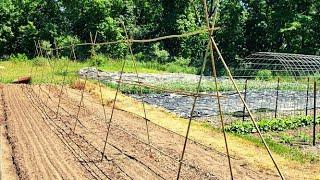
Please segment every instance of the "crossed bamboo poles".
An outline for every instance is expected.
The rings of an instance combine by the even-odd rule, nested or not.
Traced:
[[[214,78],[216,93],[215,98],[217,98],[220,121],[222,126],[222,131],[224,139],[230,174],[230,178],[234,179],[232,168],[232,164],[229,151],[227,137],[224,128],[224,121],[220,99],[219,91],[214,53],[216,53],[218,58],[221,62],[227,73],[229,78],[238,94],[254,125],[264,146],[274,165],[281,179],[285,179],[284,178],[273,156],[258,127],[256,122],[237,85],[234,80],[232,75],[215,41],[213,34],[218,28],[215,27],[215,22],[216,20],[219,1],[216,1],[215,7],[216,6],[212,22],[211,22],[206,0],[202,1],[206,24],[207,27],[199,30],[178,35],[172,35],[149,39],[139,40],[131,39],[123,22],[122,24],[125,34],[125,39],[116,41],[99,43],[96,42],[97,36],[97,32],[94,39],[90,33],[91,43],[73,44],[69,46],[59,47],[55,46],[55,48],[50,49],[42,47],[39,42],[35,43],[36,47],[36,52],[38,56],[43,56],[43,51],[55,51],[57,55],[59,50],[68,49],[70,48],[70,57],[76,60],[75,47],[80,46],[85,46],[89,45],[94,48],[96,46],[109,45],[121,43],[126,43],[128,51],[131,55],[134,66],[137,81],[136,85],[140,86],[139,93],[140,97],[142,97],[142,105],[146,128],[146,132],[150,154],[152,148],[148,125],[148,120],[144,99],[142,95],[142,84],[138,72],[132,48],[132,43],[146,43],[155,42],[167,39],[188,37],[205,33],[208,35],[208,41],[205,52],[201,71],[196,92],[192,106],[184,143],[179,162],[178,172],[176,178],[180,179],[181,170],[187,146],[192,120],[198,97],[201,96],[200,89],[204,70],[209,58],[210,58],[212,67],[212,73]],[[121,87],[124,70],[126,64],[126,60],[123,60],[118,81],[115,95],[109,120],[107,118],[102,92],[100,77],[98,71],[97,73],[100,95],[101,104],[104,114],[104,120],[107,125],[107,132],[102,152],[101,162],[105,156],[106,145],[107,145],[115,109],[116,103],[119,93]],[[85,77],[84,86],[81,90],[81,95],[73,129],[75,133],[78,122],[83,126],[79,118],[81,107],[83,105],[84,93],[88,77],[86,73]],[[58,117],[62,94],[65,88],[66,76],[66,72],[68,74],[69,60],[65,66],[64,74],[61,85],[59,95],[59,99],[56,112],[56,117]],[[54,77],[54,66],[49,65],[52,67],[52,82]],[[33,65],[30,72],[31,76],[33,72]],[[41,78],[43,78],[43,67],[42,69]],[[48,61],[50,64],[50,56]],[[40,83],[38,88],[41,88]]]

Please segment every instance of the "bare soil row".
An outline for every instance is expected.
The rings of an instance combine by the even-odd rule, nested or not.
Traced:
[[[105,150],[105,154],[102,161],[102,154],[112,107],[102,105],[90,95],[85,93],[83,104],[79,105],[81,97],[81,91],[67,88],[62,90],[59,112],[57,115],[57,107],[61,90],[59,86],[40,86],[8,85],[3,88],[3,100],[5,107],[8,136],[12,141],[11,147],[16,170],[19,177],[23,179],[175,179],[176,177],[184,139],[183,137],[134,115],[117,109],[114,112],[114,116]],[[216,151],[192,141],[188,141],[185,157],[181,172],[181,179],[225,179],[230,178],[226,155]],[[243,159],[232,158],[233,172],[236,179],[278,179],[274,172],[253,170]],[[147,137],[147,125],[149,130],[150,144]],[[74,124],[78,120],[77,126],[74,131]]]

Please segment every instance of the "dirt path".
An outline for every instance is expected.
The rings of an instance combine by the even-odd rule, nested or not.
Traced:
[[[84,106],[80,108],[79,121],[74,132],[73,130],[79,106],[80,92],[69,88],[63,95],[61,101],[61,106],[58,117],[56,113],[58,101],[59,87],[50,88],[42,86],[40,90],[38,86],[24,86],[10,85],[4,87],[3,92],[4,102],[6,106],[5,110],[7,114],[8,136],[12,139],[13,155],[15,162],[15,168],[20,178],[25,179],[175,179],[178,168],[178,160],[181,154],[183,143],[183,137],[149,122],[148,125],[150,136],[150,145],[147,137],[145,120],[129,113],[118,110],[114,111],[114,119],[111,125],[111,129],[103,162],[101,156],[106,134],[106,123],[102,106],[87,94],[85,95]],[[193,142],[189,141],[181,173],[182,179],[229,179],[227,159],[224,154]],[[232,158],[234,175],[238,179],[278,179],[279,177],[272,172],[264,172],[253,170],[242,160]],[[107,121],[109,119],[112,108],[105,106]]]
[[[10,144],[12,140],[8,138],[7,123],[6,114],[4,108],[5,110],[3,99],[3,94],[2,87],[0,87],[0,179],[7,179],[14,180],[18,179],[17,171],[16,171],[12,154],[12,149]]]
[[[13,152],[13,156],[15,160],[17,173],[21,179],[75,179],[87,177],[82,168],[65,146],[53,132],[44,119],[43,114],[39,113],[36,108],[33,107],[30,102],[24,94],[19,86],[5,86],[3,90],[7,116],[8,135],[12,140]]]

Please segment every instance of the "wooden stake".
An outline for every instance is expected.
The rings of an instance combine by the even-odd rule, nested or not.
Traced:
[[[246,101],[247,97],[247,87],[248,81],[246,78],[245,83],[245,87],[244,91],[245,89],[244,94],[244,101]],[[244,104],[243,109],[243,122],[245,119],[245,115],[246,109]]]
[[[316,144],[316,116],[317,112],[316,111],[317,107],[316,102],[317,104],[317,91],[316,80],[314,80],[314,107],[313,111],[314,109],[313,118],[313,146],[317,145]]]
[[[307,92],[306,97],[307,95],[306,100],[306,104],[305,115],[307,116],[308,115],[308,111],[309,97],[310,82],[310,78],[308,77]]]
[[[276,103],[275,112],[275,116],[273,117],[277,118],[278,106],[279,94],[280,82],[280,78],[278,77],[277,85],[276,96]]]

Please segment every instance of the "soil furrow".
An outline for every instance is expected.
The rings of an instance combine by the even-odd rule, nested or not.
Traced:
[[[77,90],[66,88],[61,97],[61,102],[58,116],[56,116],[57,104],[59,100],[60,87],[50,86],[50,94],[47,86],[30,86],[10,85],[5,87],[3,92],[4,102],[7,106],[8,120],[8,137],[11,137],[14,157],[20,177],[26,179],[175,179],[177,173],[179,160],[184,140],[182,136],[152,123],[148,123],[151,142],[150,146],[148,145],[145,119],[124,111],[116,109],[114,115],[103,161],[101,161],[102,152],[106,134],[107,124],[104,120],[102,106],[92,97],[86,93],[79,115],[79,122],[74,132],[73,129],[79,107],[81,93]],[[202,145],[189,140],[181,173],[181,179],[223,179],[230,178],[226,156]],[[240,179],[276,179],[272,172],[253,172],[244,160],[232,158],[234,176]],[[105,105],[108,122],[110,115],[111,107]]]
[[[74,168],[70,163],[70,159],[63,144],[57,143],[55,137],[48,133],[50,130],[43,123],[41,114],[37,113],[36,109],[33,108],[27,98],[23,96],[23,94],[20,88],[16,86],[10,86],[5,92],[6,99],[8,106],[12,112],[8,118],[10,122],[16,126],[16,129],[13,133],[17,136],[16,139],[17,145],[22,149],[18,151],[19,154],[18,163],[23,165],[22,167],[24,174],[23,178],[31,179],[35,178],[46,179],[73,179],[79,177],[83,177],[82,169],[75,168],[75,171],[68,169],[66,171],[65,167]]]
[[[137,175],[141,176],[145,171],[149,171],[153,174],[159,177],[161,177],[157,172],[152,169],[146,164],[143,162],[137,159],[134,154],[130,153],[130,155],[128,154],[126,154],[128,160],[126,163],[120,162],[118,163],[122,164],[123,168],[129,169],[127,170],[132,172],[131,173],[135,173],[131,176],[137,176]],[[119,147],[115,146],[114,147],[114,143],[108,143],[108,145],[113,147],[118,150],[123,154],[124,152],[119,149]],[[95,133],[87,133],[86,135],[88,136],[89,134],[94,135],[89,138],[93,139],[97,139],[97,137]],[[135,170],[136,171],[140,171],[138,173],[130,171],[132,166],[136,167]],[[100,146],[103,145],[104,140],[103,139],[100,135],[99,139],[101,140]],[[81,131],[80,127],[79,129],[77,130],[82,132],[79,134],[84,134],[84,131]],[[63,103],[60,105],[64,106],[64,101],[60,101]],[[138,167],[139,169],[142,164],[142,169],[140,170],[138,170]],[[119,133],[116,134],[119,135],[121,134],[120,130]],[[91,121],[90,121],[90,123],[96,123]],[[108,152],[108,149],[105,151]],[[67,109],[71,109],[73,108],[69,108]],[[145,177],[147,176],[143,176],[141,177]],[[73,113],[75,111],[74,109]],[[129,139],[128,142],[130,142]],[[134,163],[139,163],[137,164]],[[76,107],[75,105],[74,107]],[[122,160],[124,160],[123,158]]]
[[[65,162],[66,161],[55,161],[50,158],[49,159],[50,163],[52,164],[56,171],[58,171],[57,174],[64,174],[69,175],[71,176],[62,177],[68,179],[74,178],[76,177],[76,173],[72,171]],[[50,155],[50,156],[47,157],[54,157],[54,155],[56,155],[58,159],[62,158],[60,154],[62,152],[58,152],[57,148],[54,148],[57,146],[52,146],[52,148],[47,148],[45,149],[46,153]],[[47,147],[48,147],[52,144],[46,139],[51,139],[44,136],[41,136],[41,141],[42,141],[44,146]],[[35,132],[42,132],[39,134],[45,134],[47,133],[43,131],[43,128],[39,128],[39,126],[36,126]],[[55,165],[59,167],[57,169],[54,165],[54,163],[58,163]],[[38,117],[39,120],[42,121],[40,117]],[[40,123],[35,123],[37,124],[41,123],[39,122]],[[42,118],[42,113],[41,116]],[[29,103],[31,103],[30,101]],[[61,176],[60,178],[62,178]],[[40,116],[40,113],[39,114]]]
[[[117,145],[121,149],[128,149],[127,151],[131,157],[135,157],[136,159],[143,156],[148,158],[148,151],[145,150],[149,147],[142,145],[141,147],[141,143],[136,141],[126,134],[118,130],[113,134],[116,134],[115,139],[111,144]],[[172,179],[174,179],[176,172],[175,172],[177,168],[177,164],[170,159],[167,159],[159,155],[158,162],[152,162],[156,159],[151,158],[139,159],[139,163],[148,168],[145,169],[149,169],[152,167],[151,171],[156,172],[160,170],[160,174],[165,177]],[[90,110],[86,109],[86,117],[81,119],[84,119],[83,123],[87,125],[93,127],[89,129],[96,129],[97,133],[98,132],[104,131],[100,128],[106,127],[100,123],[102,122],[85,121],[88,119],[96,119],[87,115],[90,114],[94,114]],[[130,121],[134,124],[135,131],[140,130],[138,131],[144,134],[136,133],[141,136],[145,136],[145,131],[144,126],[136,126],[139,124],[134,123],[135,118]],[[68,109],[72,109],[72,107],[76,107],[76,100],[70,100],[66,101],[62,99],[61,104],[68,103],[69,107]],[[194,172],[201,170],[193,166],[189,166],[188,169],[193,169]],[[127,119],[127,117],[121,116],[121,118]],[[97,138],[93,136],[94,137],[87,137],[92,139]],[[119,142],[127,142],[123,145]],[[102,133],[102,137],[100,134],[100,138],[104,138]],[[111,138],[114,130],[112,129]],[[80,133],[84,134],[85,130]],[[138,143],[139,147],[140,148],[136,148]],[[165,163],[165,170],[163,167]],[[215,176],[210,175],[211,178]],[[92,105],[89,107],[92,109]],[[78,130],[82,130],[79,127]],[[98,111],[95,109],[96,112],[100,112]],[[74,98],[77,99],[79,98]],[[101,105],[100,108],[101,110]],[[191,174],[193,173],[188,173]],[[199,173],[194,173],[197,174]]]
[[[90,162],[86,164],[94,165],[98,170],[104,174],[105,174],[105,172],[101,170],[101,168],[95,163],[93,163],[97,160],[93,160],[98,158],[94,158],[94,157],[90,159],[88,155],[83,152],[88,160],[84,160],[80,161],[83,163],[88,162]],[[67,125],[65,124],[61,125],[68,129],[69,133],[71,130],[71,128]],[[91,148],[93,147],[89,144],[85,145],[80,145],[84,148],[91,146]],[[80,150],[82,148],[78,145],[77,145]],[[70,138],[70,135],[68,135],[69,138],[72,139],[76,139],[74,138]],[[95,149],[93,150],[91,151],[93,152],[97,150]],[[87,153],[91,155],[94,153]],[[61,121],[56,121],[59,122],[63,122]],[[71,135],[75,135],[76,134],[71,134]],[[81,137],[77,137],[75,138],[79,138]],[[46,106],[45,104],[42,105]],[[74,142],[76,141],[71,140]],[[63,130],[64,132],[66,131],[64,130]],[[84,142],[87,143],[89,142]]]
[[[0,101],[0,109],[1,113],[0,126],[0,133],[1,131],[0,138],[0,156],[0,179],[8,178],[14,180],[18,179],[21,175],[20,168],[17,163],[17,161],[14,155],[15,150],[15,146],[13,145],[13,141],[11,137],[10,137],[8,133],[7,118],[7,108],[4,99],[3,87],[0,87],[0,94],[1,92]]]
[[[99,177],[99,175],[96,171],[94,165],[92,168],[91,163],[88,163],[88,157],[83,151],[79,145],[77,145],[75,141],[74,142],[75,137],[72,138],[72,134],[68,134],[65,130],[60,129],[61,136],[62,138],[68,145],[73,151],[81,160],[78,161],[81,163],[81,164],[86,166],[88,171],[92,176],[93,178],[98,179],[104,179],[101,177]],[[55,123],[56,128],[57,127],[61,127],[60,126]],[[50,118],[49,115],[48,117]],[[58,122],[60,121],[55,121]],[[66,125],[65,127],[67,127]],[[35,98],[35,95],[34,96]],[[85,145],[84,146],[85,148]]]
[[[130,170],[132,166],[133,167],[137,167],[135,169],[135,171],[139,171],[138,173],[134,172],[130,172],[134,174],[130,176],[132,176],[139,177],[137,176],[146,177],[150,177],[150,175],[142,175],[145,173],[149,171],[153,174],[157,175],[157,173],[148,168],[149,167],[143,164],[139,161],[135,159],[129,158],[128,157],[125,159],[129,160],[124,163],[123,162],[119,162],[117,163],[122,164],[123,168],[125,167]],[[76,108],[68,112],[71,114],[71,113],[75,113],[77,110],[77,106],[73,106]],[[61,102],[61,106],[64,106],[64,101],[66,100],[62,100]],[[119,150],[118,148],[110,144],[108,144],[117,150]],[[103,145],[103,141],[101,137],[100,139],[101,141],[100,146]],[[92,138],[96,140],[97,137],[94,137]],[[110,151],[108,148],[106,151]],[[140,167],[142,165],[145,167]],[[137,170],[140,168],[141,168],[141,170]],[[71,109],[73,108],[69,108],[67,109]],[[84,133],[79,133],[82,134]],[[110,150],[113,151],[115,150]],[[136,164],[137,163],[139,164]]]
[[[41,161],[39,155],[38,150],[34,147],[33,140],[31,140],[30,134],[31,130],[23,123],[25,118],[21,118],[21,115],[25,113],[20,112],[19,104],[17,104],[13,94],[16,91],[13,89],[8,90],[6,87],[4,91],[6,99],[6,103],[9,110],[8,114],[9,128],[12,122],[14,131],[9,132],[12,133],[14,138],[14,142],[17,149],[17,159],[19,164],[21,164],[22,174],[22,179],[31,178],[41,178],[42,175],[47,173],[46,170],[40,167]],[[34,167],[32,169],[30,167]],[[44,173],[38,173],[43,172]]]

